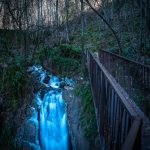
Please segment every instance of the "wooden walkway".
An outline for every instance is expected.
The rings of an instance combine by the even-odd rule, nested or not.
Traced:
[[[99,60],[97,56],[91,52],[87,52],[87,61],[90,80],[93,98],[95,109],[98,130],[100,138],[102,149],[107,150],[137,150],[141,149],[141,134],[143,119],[144,121],[143,115],[138,109],[132,101],[126,91],[118,83],[115,79],[102,64]]]

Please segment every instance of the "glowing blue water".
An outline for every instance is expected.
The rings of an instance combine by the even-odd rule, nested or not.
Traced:
[[[66,115],[64,110],[64,106],[62,98],[62,94],[56,91],[51,91],[46,94],[45,94],[43,102],[41,106],[40,113],[40,141],[42,149],[47,150],[67,150],[68,148],[68,136],[66,120]]]
[[[68,140],[68,136],[67,121],[65,109],[64,104],[64,102],[62,98],[62,89],[59,88],[60,82],[59,78],[55,76],[50,75],[50,80],[48,84],[43,83],[43,81],[46,76],[46,71],[43,70],[41,66],[34,66],[31,68],[29,68],[29,71],[32,71],[32,73],[38,73],[40,82],[44,84],[47,87],[52,87],[52,89],[50,91],[46,92],[43,99],[41,99],[40,92],[37,93],[35,101],[38,106],[39,110],[39,135],[39,142],[41,149],[42,150],[67,150],[69,149],[68,146],[69,145]],[[66,79],[66,83],[67,82],[69,83],[69,79],[68,81]],[[33,120],[35,117],[32,118],[32,119]]]

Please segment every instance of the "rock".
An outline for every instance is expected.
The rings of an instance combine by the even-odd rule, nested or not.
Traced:
[[[65,76],[65,81],[68,87],[69,86],[73,86],[74,83],[73,80],[66,77]]]
[[[30,66],[27,70],[28,73],[32,73],[33,72],[33,68],[31,67]]]
[[[48,75],[44,78],[43,82],[47,84],[49,83],[50,77]]]
[[[36,80],[34,79],[39,80],[40,74],[37,72],[32,72],[33,77],[32,75],[33,80]]]
[[[0,67],[4,69],[8,67],[9,66],[5,63],[0,63]]]
[[[39,91],[40,90],[45,88],[45,85],[38,82],[35,82],[34,84],[34,88],[33,92],[35,93]]]
[[[36,120],[36,118],[34,122],[34,119],[28,119],[34,117],[34,108],[30,107],[28,107],[26,111],[26,118],[22,124],[17,130],[16,138],[15,139],[17,148],[19,149],[26,150],[31,150],[29,149],[36,150],[34,149],[38,150],[40,148],[34,148],[40,146],[35,144],[38,144],[37,141],[38,128]]]
[[[22,145],[23,150],[34,150],[31,146],[29,142],[25,141],[24,142],[23,140]]]
[[[27,122],[24,127],[24,131],[23,140],[28,141],[32,143],[34,143],[36,139],[36,128],[35,124],[31,122]]]
[[[22,146],[22,150],[40,150],[40,146],[33,143],[31,143],[27,141],[23,141]]]
[[[26,117],[28,118],[32,117],[32,116],[34,112],[34,111],[31,107],[27,107],[26,110]]]
[[[63,96],[62,94],[64,101],[65,99],[65,103],[67,108],[67,116],[68,120],[69,132],[71,139],[71,141],[73,149],[82,150],[90,150],[89,143],[85,137],[84,138],[84,133],[83,129],[79,126],[80,117],[79,114],[81,110],[80,103],[82,99],[79,97],[75,96],[72,90],[67,90],[63,91]]]
[[[40,93],[41,98],[42,100],[45,94],[46,93],[54,88],[50,87],[46,87],[42,89]]]
[[[4,98],[0,97],[0,105],[4,104],[3,103],[3,99]]]
[[[64,89],[69,90],[73,90],[73,87],[68,86],[64,86]]]
[[[51,72],[51,67],[50,63],[51,65],[51,60],[44,60],[42,65],[44,69],[50,72]]]
[[[66,85],[67,84],[63,81],[61,82],[60,83],[60,88],[64,88]]]
[[[22,126],[17,129],[16,139],[15,137],[15,142],[17,146],[17,147],[21,147],[23,139],[24,130],[23,126]]]

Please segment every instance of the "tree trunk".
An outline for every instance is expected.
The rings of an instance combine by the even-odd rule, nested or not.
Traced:
[[[85,57],[84,46],[85,42],[84,37],[84,25],[85,27],[84,22],[84,5],[83,0],[80,0],[81,4],[81,48],[82,62],[82,71],[85,78],[86,74],[86,67],[85,65],[86,61],[86,57],[85,59],[86,55]]]
[[[59,22],[58,17],[58,0],[56,0],[56,43],[58,44],[59,43],[58,34],[58,23],[59,25],[58,20]]]
[[[69,36],[68,25],[68,21],[69,17],[68,19],[69,15],[69,0],[65,0],[66,12],[66,45],[69,41]]]

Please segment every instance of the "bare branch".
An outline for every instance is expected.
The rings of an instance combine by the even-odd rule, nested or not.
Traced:
[[[119,49],[119,53],[123,52],[122,51],[121,43],[120,40],[117,35],[113,28],[111,26],[103,16],[93,7],[89,1],[90,0],[85,0],[92,10],[100,17],[109,28],[112,32],[114,36],[115,37],[118,44]]]

